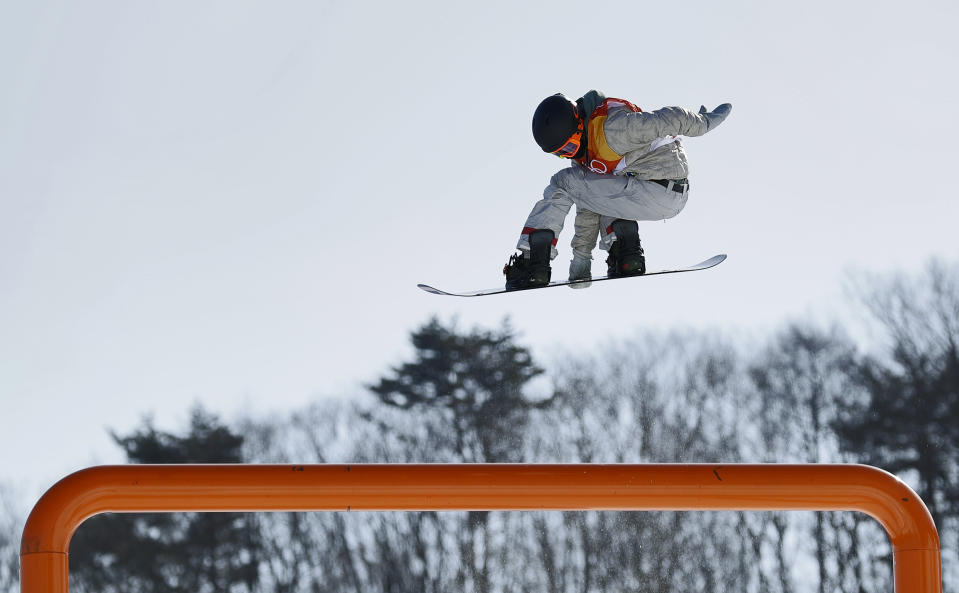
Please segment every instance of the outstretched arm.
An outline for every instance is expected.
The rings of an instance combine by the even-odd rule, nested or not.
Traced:
[[[722,122],[731,110],[731,104],[724,104],[709,112],[703,107],[698,113],[679,107],[666,107],[650,112],[631,112],[627,110],[619,110],[608,117],[604,126],[608,142],[611,148],[621,154],[644,147],[659,138],[679,135],[693,137],[702,135],[713,129]]]

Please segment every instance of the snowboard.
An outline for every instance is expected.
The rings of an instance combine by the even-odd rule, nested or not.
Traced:
[[[711,268],[721,263],[727,258],[726,254],[719,254],[697,264],[686,267],[653,271],[648,271],[643,275],[635,276],[611,277],[607,276],[592,278],[591,280],[555,281],[543,286],[526,288],[508,289],[503,286],[494,288],[462,292],[447,292],[425,284],[417,284],[419,288],[429,293],[440,295],[463,297],[474,297],[513,292],[536,290],[587,282],[599,282],[609,280],[637,278],[668,274],[697,271]]]

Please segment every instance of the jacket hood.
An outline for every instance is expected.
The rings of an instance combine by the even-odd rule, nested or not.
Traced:
[[[589,119],[591,115],[607,98],[602,92],[595,90],[591,90],[577,100],[576,104],[583,121],[584,128],[582,141],[580,149],[572,159],[581,158],[587,149],[589,138],[588,139]]]

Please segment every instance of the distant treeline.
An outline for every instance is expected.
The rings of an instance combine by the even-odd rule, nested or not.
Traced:
[[[614,341],[587,354],[571,354],[543,369],[506,321],[498,329],[467,328],[433,319],[411,332],[413,356],[369,385],[366,401],[327,400],[283,417],[249,418],[229,425],[199,407],[182,433],[158,431],[149,420],[130,434],[112,435],[132,463],[246,462],[253,463],[472,462],[589,463],[702,462],[863,462],[894,472],[916,489],[928,506],[941,532],[945,593],[959,593],[959,267],[933,261],[922,274],[876,277],[860,281],[853,299],[869,318],[874,341],[867,347],[857,345],[840,325],[825,328],[803,323],[787,324],[760,344],[748,347],[716,332],[686,331]],[[327,513],[98,515],[81,526],[71,543],[71,589],[78,592],[475,593],[725,592],[866,593],[892,590],[890,544],[878,524],[863,514],[835,512],[553,512]],[[0,591],[17,590],[15,521],[0,522]]]

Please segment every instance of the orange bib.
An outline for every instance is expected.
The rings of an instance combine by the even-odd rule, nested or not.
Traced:
[[[587,149],[585,155],[576,161],[593,171],[600,174],[615,174],[625,165],[623,157],[610,148],[606,141],[604,125],[610,108],[626,107],[633,112],[642,112],[640,108],[625,100],[613,98],[607,98],[600,106],[595,109],[589,117],[587,135]]]

